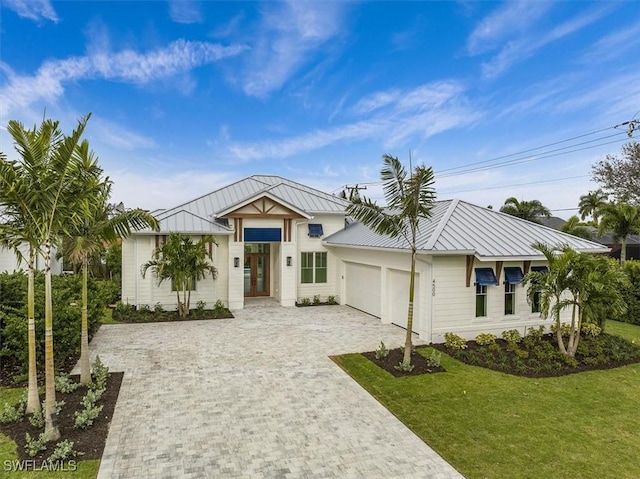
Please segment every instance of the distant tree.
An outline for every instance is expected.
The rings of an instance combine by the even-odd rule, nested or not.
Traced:
[[[626,252],[627,236],[634,234],[640,234],[640,207],[622,203],[614,203],[606,206],[602,209],[602,214],[600,224],[598,230],[598,235],[601,236],[608,232],[612,234],[614,241],[620,241],[621,247],[620,261],[622,265],[626,259]]]
[[[598,219],[600,214],[600,210],[608,203],[608,195],[601,190],[603,189],[598,189],[581,196],[579,203],[579,211],[580,217],[583,221],[587,216],[591,216],[594,226],[598,226]]]
[[[563,225],[561,228],[561,231],[566,233],[586,239],[592,239],[592,233],[587,224],[581,222],[578,216],[574,215],[569,218]]]
[[[432,168],[423,166],[417,166],[408,174],[398,158],[386,154],[382,157],[384,165],[381,171],[381,176],[387,208],[383,208],[374,201],[366,197],[354,196],[347,208],[347,213],[379,234],[387,235],[393,238],[400,237],[404,238],[411,250],[411,268],[405,345],[402,365],[411,366],[412,332],[415,286],[415,271],[417,247],[417,237],[420,220],[430,218],[435,201],[434,176]]]
[[[142,265],[141,270],[143,278],[150,267],[160,284],[166,280],[170,280],[176,293],[178,305],[178,312],[183,319],[189,314],[191,290],[195,288],[196,283],[210,274],[214,280],[217,276],[217,270],[214,265],[209,262],[210,258],[207,249],[207,244],[216,242],[212,236],[205,236],[195,243],[192,238],[181,233],[171,232],[167,238],[166,242],[155,250],[153,259]]]
[[[611,155],[607,155],[592,167],[592,173],[593,179],[601,185],[605,191],[612,194],[618,202],[623,202],[638,206],[640,206],[640,144],[636,141],[631,141],[623,146],[621,156]]]
[[[551,215],[550,211],[539,200],[521,201],[514,197],[506,198],[504,205],[500,209],[501,212],[536,223],[540,223],[540,217],[550,217]]]

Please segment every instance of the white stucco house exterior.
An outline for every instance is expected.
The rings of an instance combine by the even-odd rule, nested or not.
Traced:
[[[169,281],[159,285],[151,273],[142,278],[140,269],[168,233],[175,231],[194,236],[213,235],[218,243],[210,247],[219,278],[200,281],[192,294],[192,302],[221,300],[231,309],[240,309],[254,297],[273,297],[284,307],[290,307],[303,298],[335,296],[341,304],[354,307],[379,318],[384,322],[406,327],[410,262],[410,252],[403,240],[378,235],[345,215],[346,200],[277,176],[255,175],[173,208],[155,213],[161,228],[159,232],[141,231],[123,242],[122,300],[136,306],[160,303],[166,308],[175,307],[176,300]],[[551,245],[566,244],[581,252],[602,253],[609,251],[602,245],[459,200],[437,201],[431,217],[420,226],[413,330],[426,342],[441,342],[445,332],[455,332],[470,339],[481,332],[499,333],[506,329],[524,329],[544,323],[527,300],[521,277],[532,269],[545,267],[544,257],[530,246],[537,240]]]

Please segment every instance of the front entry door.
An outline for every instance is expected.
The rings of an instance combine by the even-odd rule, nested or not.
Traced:
[[[270,281],[269,274],[270,256],[268,252],[248,253],[245,250],[244,277],[244,297],[266,296],[270,295],[269,286]]]

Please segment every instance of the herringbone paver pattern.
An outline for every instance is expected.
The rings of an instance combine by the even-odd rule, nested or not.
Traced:
[[[277,308],[259,302],[256,306],[235,312],[236,318],[227,320],[103,326],[92,342],[92,356],[98,355],[112,371],[126,371],[99,472],[99,479],[116,478],[420,478],[446,479],[462,477],[330,360],[329,355],[374,349],[381,340],[393,348],[403,343],[404,331],[347,307]]]

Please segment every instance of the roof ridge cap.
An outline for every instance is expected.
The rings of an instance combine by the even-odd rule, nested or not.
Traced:
[[[450,204],[442,218],[423,249],[426,250],[432,250],[436,242],[441,234],[454,211],[457,207],[460,201],[459,199],[452,199]]]

